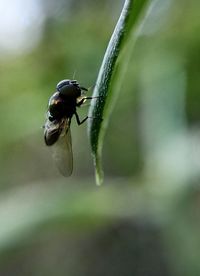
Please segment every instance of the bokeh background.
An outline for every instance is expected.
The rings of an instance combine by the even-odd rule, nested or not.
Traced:
[[[141,16],[142,26],[137,31],[137,43],[132,43],[135,37],[129,39],[125,49],[131,52],[119,97],[111,117],[104,144],[103,159],[105,182],[101,188],[95,185],[92,159],[87,134],[87,124],[78,127],[74,120],[71,127],[73,143],[74,161],[74,171],[72,177],[66,178],[60,176],[43,141],[43,127],[48,99],[55,90],[56,83],[62,79],[75,77],[84,87],[94,86],[106,47],[118,18],[123,4],[123,0],[55,0],[46,1],[42,0],[1,0],[0,35],[0,211],[0,275],[7,276],[14,275],[105,276],[196,275],[200,275],[200,131],[199,127],[200,111],[200,19],[199,14],[200,4],[199,0],[163,0],[149,1],[151,7],[146,15]],[[79,109],[81,119],[87,114],[88,106]]]

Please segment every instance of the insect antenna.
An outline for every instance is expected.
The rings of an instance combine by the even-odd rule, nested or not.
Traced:
[[[76,75],[76,68],[73,73],[72,79],[74,80]]]

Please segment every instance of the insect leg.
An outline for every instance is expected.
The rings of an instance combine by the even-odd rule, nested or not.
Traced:
[[[94,97],[90,96],[86,97],[88,96],[84,97],[76,104],[79,108],[86,100],[91,100],[95,98],[99,98],[101,96]]]
[[[88,118],[88,117],[89,116],[85,117],[81,122],[78,115],[76,111],[75,113],[76,119],[78,125],[80,125],[84,123]]]
[[[84,102],[86,100],[85,97],[83,98],[78,102],[77,102],[76,106],[80,107]]]
[[[80,90],[87,91],[88,91],[88,89],[84,87],[79,87],[82,89]]]

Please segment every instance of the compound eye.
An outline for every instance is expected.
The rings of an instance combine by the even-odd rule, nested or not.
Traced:
[[[64,79],[66,80],[62,80],[57,84],[56,88],[58,92],[59,90],[59,92],[66,86],[70,84],[70,80]]]

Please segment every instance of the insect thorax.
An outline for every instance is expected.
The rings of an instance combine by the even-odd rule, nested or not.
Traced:
[[[50,99],[49,104],[49,106],[48,110],[50,114],[51,120],[59,120],[63,118],[64,117],[71,118],[75,112],[76,110],[76,98],[74,97],[69,97],[71,96],[66,97],[60,96],[60,94],[59,93],[55,93]]]

